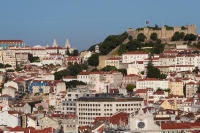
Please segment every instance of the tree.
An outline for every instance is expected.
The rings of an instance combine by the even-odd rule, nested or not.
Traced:
[[[121,55],[125,53],[127,49],[126,48],[126,44],[121,44],[119,50],[118,51],[118,55]]]
[[[159,39],[157,39],[156,42],[156,44],[161,44],[162,41]]]
[[[146,37],[143,33],[139,33],[137,37],[137,40],[140,42],[144,42],[146,38]]]
[[[15,70],[18,71],[24,70],[18,66],[20,65],[17,65]]]
[[[6,64],[5,67],[13,67],[9,64]]]
[[[200,85],[199,83],[197,89],[196,93],[200,93]]]
[[[156,91],[157,93],[159,91],[163,91],[159,86]]]
[[[30,62],[32,63],[35,62],[40,62],[40,58],[38,57],[33,57]]]
[[[43,111],[44,109],[44,107],[40,105],[39,107],[38,105],[38,111]]]
[[[185,98],[186,96],[186,82],[183,86],[183,92]]]
[[[126,87],[126,90],[129,91],[134,91],[132,90],[136,87],[132,84],[128,84]]]
[[[56,108],[52,105],[50,105],[49,108],[49,110],[53,112],[55,109]]]
[[[72,81],[66,82],[65,83],[67,88],[76,87],[78,85],[86,85],[86,83],[81,81],[73,80]]]
[[[195,41],[197,37],[195,36],[197,35],[191,34],[186,34],[184,38],[184,41]]]
[[[185,35],[184,31],[183,33],[182,31],[179,35],[180,39],[183,39]]]
[[[14,72],[14,70],[12,69],[7,69],[6,72]]]
[[[160,50],[159,47],[155,47],[153,50],[153,53],[156,54],[160,54]]]
[[[93,68],[90,72],[100,71],[96,68],[97,67]]]
[[[154,68],[149,69],[147,75],[148,78],[158,78],[156,79],[160,78],[160,70],[158,68],[152,67]]]
[[[182,25],[181,30],[186,30],[187,28],[183,26]]]
[[[68,47],[67,46],[66,55],[70,56],[71,55]]]
[[[137,40],[133,40],[129,41],[126,45],[126,49],[129,51],[134,51],[138,49],[139,48],[140,50],[141,46],[141,43]]]
[[[123,74],[123,75],[127,75],[127,69],[119,69],[117,70]]]
[[[76,48],[73,52],[73,56],[78,56],[79,53],[77,49]]]
[[[0,68],[5,68],[4,64],[0,63]]]
[[[179,33],[180,32],[175,32],[171,39],[171,41],[179,41],[181,39]]]
[[[99,64],[99,54],[94,54],[88,59],[88,63],[89,65],[97,67]]]
[[[89,50],[89,51],[93,51],[95,50],[95,46],[97,45],[99,46],[100,54],[102,55],[106,55],[115,48],[120,45],[124,42],[124,40],[128,38],[128,36],[127,32],[124,32],[124,33],[117,35],[111,35],[107,37],[104,41],[98,44],[96,44],[90,47]]]
[[[152,33],[150,36],[151,39],[155,41],[156,39],[157,41],[157,33]]]
[[[118,69],[114,66],[111,66],[107,65],[107,66],[101,69],[101,71],[109,71],[116,70]]]

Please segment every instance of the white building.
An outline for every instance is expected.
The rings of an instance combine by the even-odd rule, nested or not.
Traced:
[[[68,88],[67,91],[67,93],[65,97],[65,100],[62,101],[62,111],[60,111],[66,114],[76,114],[77,110],[77,99],[80,97],[86,96],[90,94],[90,90],[86,89],[82,88],[84,89],[72,88]]]
[[[141,103],[143,100],[143,98],[133,97],[128,97],[112,95],[107,95],[99,94],[99,96],[82,97],[77,100],[77,113],[79,124],[79,126],[87,125],[93,123],[96,117],[100,117],[104,116],[105,117],[110,116],[120,111],[123,111],[129,113],[140,109]]]
[[[105,60],[105,66],[113,66],[117,68],[118,70],[119,68],[120,58],[109,58]]]
[[[90,80],[90,72],[82,71],[84,72],[80,72],[77,76],[77,80],[80,81],[84,82],[88,84],[89,84]]]
[[[0,112],[0,119],[1,117],[0,121],[0,125],[4,125],[8,127],[12,127],[21,126],[21,122],[18,112],[14,111],[10,111],[5,110],[1,111]]]
[[[142,61],[147,58],[148,58],[148,53],[140,51],[132,51],[128,52],[124,54],[122,54],[122,63],[131,63],[135,61]]]
[[[16,90],[17,92],[16,88],[10,86],[8,87],[4,87],[2,90],[2,95],[6,95],[4,94],[11,96],[13,98],[15,98],[16,94]]]
[[[149,88],[154,88],[152,89],[157,90],[158,88],[165,89],[171,88],[170,87],[170,81],[166,80],[159,80],[155,78],[142,78],[144,79],[139,79],[136,83],[136,89]]]

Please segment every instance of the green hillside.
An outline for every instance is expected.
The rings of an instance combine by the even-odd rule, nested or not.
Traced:
[[[127,32],[125,32],[119,35],[111,35],[107,37],[104,41],[98,44],[96,44],[92,46],[87,50],[92,51],[96,50],[95,49],[95,46],[98,45],[99,45],[100,53],[102,55],[106,55],[115,48],[121,44],[122,44],[122,43],[128,36]]]

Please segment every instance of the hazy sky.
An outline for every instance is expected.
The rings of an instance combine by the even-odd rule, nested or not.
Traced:
[[[27,46],[41,45],[44,46],[48,43],[51,46],[55,37],[59,46],[64,46],[67,37],[72,47],[76,47],[79,51],[82,50],[87,49],[92,45],[102,42],[108,35],[114,35],[121,34],[129,28],[136,28],[145,26],[145,22],[148,21],[150,26],[158,25],[163,26],[163,20],[166,20],[166,24],[172,26],[180,26],[188,24],[197,24],[197,32],[199,35],[200,29],[200,19],[199,15],[200,9],[200,1],[198,0],[193,1],[189,0],[167,0],[165,1],[153,0],[85,0],[0,0],[0,39],[19,39],[24,41]]]

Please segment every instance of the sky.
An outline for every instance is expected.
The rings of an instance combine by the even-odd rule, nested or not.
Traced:
[[[199,0],[194,1],[184,0],[169,0],[165,1],[151,0],[83,0],[0,0],[0,40],[5,40],[9,39],[14,40],[23,40],[27,46],[32,46],[37,45],[46,46],[46,44],[52,45],[54,38],[55,38],[59,46],[64,46],[67,38],[68,38],[71,45],[80,51],[87,50],[90,46],[104,41],[105,38],[110,35],[116,35],[121,34],[129,28],[133,28],[134,29],[145,26],[146,21],[149,21],[149,26],[155,26],[156,23],[159,26],[163,26],[163,20],[165,24],[171,26],[180,26],[188,24],[196,24],[198,35],[200,32],[200,19],[198,14],[200,10],[199,6],[200,2]]]

